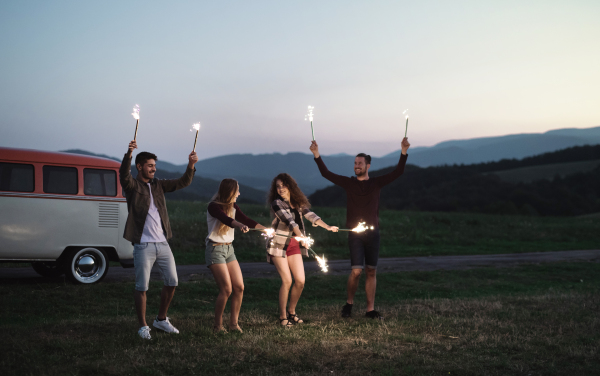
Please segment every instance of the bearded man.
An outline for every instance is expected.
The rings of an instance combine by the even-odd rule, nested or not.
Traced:
[[[356,176],[348,177],[335,174],[329,171],[320,156],[317,141],[312,141],[310,148],[322,176],[345,190],[347,195],[347,204],[346,227],[354,228],[361,222],[366,222],[367,227],[373,226],[374,230],[367,230],[363,232],[349,232],[348,240],[352,269],[347,284],[347,300],[342,309],[342,317],[350,317],[362,270],[366,268],[366,278],[365,287],[367,303],[366,316],[375,319],[384,319],[374,306],[376,287],[376,272],[379,255],[380,238],[378,217],[380,193],[382,187],[389,184],[402,175],[407,159],[407,151],[410,145],[406,136],[401,143],[402,151],[400,159],[395,169],[386,175],[370,178],[368,174],[371,163],[371,157],[363,153],[356,155],[354,163],[354,171]]]

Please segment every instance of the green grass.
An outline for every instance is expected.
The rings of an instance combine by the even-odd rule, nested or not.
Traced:
[[[380,257],[388,257],[514,253],[569,250],[597,249],[600,242],[600,217],[531,217],[491,215],[464,213],[441,213],[380,210],[381,239]],[[204,240],[207,236],[206,213],[206,203],[196,202],[168,201],[168,207],[174,236],[171,243],[177,264],[204,264]],[[348,259],[347,233],[332,233],[320,228],[311,227],[306,220],[310,235],[315,239],[315,251],[325,254],[328,259]],[[259,233],[251,232],[246,234],[236,231],[234,245],[238,261],[265,261],[265,244]],[[343,227],[345,220],[345,208],[312,208],[328,224]],[[243,212],[263,225],[270,226],[271,220],[268,209],[262,205],[240,204]]]
[[[111,375],[115,374],[168,375],[208,374],[297,375],[327,374],[362,375],[368,374],[401,375],[584,375],[597,374],[600,367],[600,263],[559,263],[513,268],[383,274],[379,276],[377,306],[387,319],[381,323],[361,317],[365,297],[360,288],[353,319],[341,319],[338,314],[345,297],[345,277],[319,276],[309,277],[297,312],[307,323],[287,330],[276,325],[278,279],[247,279],[240,322],[245,334],[213,335],[211,331],[213,303],[217,289],[212,279],[183,283],[177,290],[169,315],[182,334],[169,335],[152,331],[153,341],[146,342],[138,338],[132,295],[133,283],[121,283],[78,286],[57,283],[35,284],[4,284],[0,286],[1,314],[0,368],[3,375]],[[148,297],[148,318],[156,312],[161,284],[152,282]]]
[[[537,180],[551,180],[558,176],[563,177],[578,173],[587,173],[600,165],[600,160],[590,160],[574,162],[549,164],[517,168],[509,170],[496,171],[488,173],[499,176],[504,181],[512,183],[530,183]]]

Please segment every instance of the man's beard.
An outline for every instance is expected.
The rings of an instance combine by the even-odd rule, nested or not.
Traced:
[[[358,177],[362,177],[366,175],[366,170],[361,170],[360,174],[356,169],[355,171],[355,175]]]
[[[142,171],[142,175],[144,179],[148,179],[149,180],[153,179],[153,178],[150,173],[146,173],[145,171]]]

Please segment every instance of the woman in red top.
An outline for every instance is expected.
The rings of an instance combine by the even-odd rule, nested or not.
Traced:
[[[293,236],[305,237],[305,230],[303,220],[303,216],[315,226],[320,226],[330,231],[337,232],[338,227],[328,225],[310,209],[310,203],[295,181],[289,174],[281,173],[273,179],[268,197],[268,202],[271,207],[271,213],[274,218],[272,226],[275,230],[274,238],[267,246],[268,261],[275,265],[282,280],[282,284],[279,293],[279,301],[280,321],[281,325],[288,326],[303,322],[296,314],[296,306],[305,284],[305,276],[302,256],[309,256],[303,241],[298,242]],[[292,288],[292,275],[295,281]]]

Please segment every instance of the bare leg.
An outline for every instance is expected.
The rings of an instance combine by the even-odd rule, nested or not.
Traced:
[[[239,328],[238,322],[239,314],[242,302],[244,289],[244,285],[242,273],[237,260],[235,260],[226,264],[228,269],[231,281],[232,290],[231,301],[231,310],[229,324],[230,329]]]
[[[140,327],[148,326],[147,325],[145,316],[146,312],[146,291],[140,291],[134,290],[134,297],[136,309],[137,314]]]
[[[163,286],[161,293],[161,298],[158,316],[159,319],[164,320],[167,316],[167,312],[175,292],[175,286]]]
[[[302,255],[296,254],[288,257],[289,268],[292,274],[294,279],[294,283],[291,291],[289,304],[288,307],[288,312],[292,314],[296,314],[296,307],[303,290],[305,283],[305,274],[303,262]]]
[[[347,303],[352,304],[353,304],[353,300],[355,295],[358,288],[358,286],[362,269],[361,269],[355,268],[357,269],[352,269],[351,273],[349,276],[347,284]]]
[[[226,264],[214,264],[209,267],[217,284],[219,289],[219,293],[216,300],[215,305],[215,309],[214,328],[220,328],[222,325],[223,313],[228,299],[232,292],[231,280],[228,269]]]
[[[365,289],[367,301],[367,312],[374,310],[374,304],[376,289],[376,269],[366,268],[366,278]]]
[[[287,319],[287,314],[286,309],[289,292],[292,282],[292,278],[288,262],[288,258],[282,257],[273,257],[272,259],[280,276],[282,280],[282,284],[279,291],[279,302],[280,320]]]

